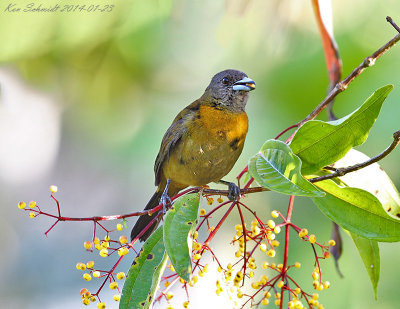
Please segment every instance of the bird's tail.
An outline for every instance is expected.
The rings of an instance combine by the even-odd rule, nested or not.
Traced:
[[[157,211],[156,213],[155,213],[151,215],[144,215],[140,216],[133,228],[131,232],[131,240],[132,240],[137,237],[137,236],[155,217],[158,213]],[[144,209],[144,210],[148,210],[153,208],[157,206],[160,202],[160,197],[161,199],[162,192],[157,190],[151,198]],[[144,233],[140,238],[141,241],[145,241],[157,227],[160,219],[156,219],[156,220]]]
[[[159,212],[156,212],[151,215],[144,215],[140,216],[133,228],[131,232],[131,240],[137,237],[141,231],[145,229],[148,224],[152,221]],[[148,210],[152,209],[158,205],[159,205],[161,197],[163,193],[163,189],[159,187],[147,204],[144,210]],[[161,218],[160,216],[159,218],[155,220],[151,226],[146,230],[142,236],[139,237],[140,241],[145,241],[152,233],[157,227]],[[177,194],[180,190],[171,186],[168,191],[168,195],[171,197]]]

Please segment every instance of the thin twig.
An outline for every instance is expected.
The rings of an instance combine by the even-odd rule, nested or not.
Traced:
[[[392,47],[400,40],[400,34],[398,34],[389,41],[374,53],[364,59],[361,64],[354,69],[345,79],[338,83],[336,85],[333,89],[321,103],[305,118],[296,124],[300,128],[304,123],[317,117],[337,95],[347,89],[348,85],[367,68],[375,64],[376,60],[379,58]]]
[[[400,130],[396,131],[393,135],[393,141],[389,147],[381,153],[374,157],[364,162],[356,164],[355,165],[344,168],[338,168],[335,172],[331,174],[313,178],[308,180],[312,183],[325,180],[330,179],[341,176],[343,176],[348,173],[353,172],[366,167],[381,160],[394,150],[396,147],[400,142]]]
[[[400,28],[393,20],[390,16],[387,16],[386,19],[400,34]]]

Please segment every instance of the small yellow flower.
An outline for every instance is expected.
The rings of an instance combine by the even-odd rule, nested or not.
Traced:
[[[193,234],[193,238],[194,240],[198,238],[198,231],[195,231]]]
[[[86,273],[84,274],[83,275],[83,279],[87,281],[90,281],[92,278],[90,274]]]
[[[89,305],[90,304],[90,300],[88,298],[84,298],[83,300],[82,298],[82,303],[85,305]]]
[[[102,248],[104,249],[101,249],[99,253],[101,255],[99,256],[106,257],[108,256],[108,250],[106,248]]]
[[[29,204],[29,207],[32,208],[36,207],[36,202],[35,201],[31,201]]]
[[[197,251],[201,249],[202,247],[202,245],[201,244],[197,242],[193,242],[193,249]]]
[[[97,308],[100,309],[105,309],[106,308],[106,304],[103,302],[101,302],[97,304]]]
[[[296,262],[295,265],[296,268],[300,268],[301,267],[301,263],[300,262]]]
[[[118,249],[118,254],[121,256],[125,255],[129,253],[129,249],[125,247],[121,247],[123,248]]]
[[[113,299],[116,301],[120,301],[120,297],[121,298],[119,294],[117,294],[113,296]]]
[[[172,299],[174,295],[172,294],[174,293],[168,292],[166,295],[167,300],[168,300]]]
[[[265,285],[268,281],[268,277],[265,275],[263,275],[260,280],[260,284],[263,285]]]
[[[274,229],[276,225],[274,221],[272,220],[268,220],[267,225],[270,227],[268,228]]]
[[[328,246],[335,246],[336,244],[335,240],[331,240],[333,239],[329,240],[328,244],[330,245]]]
[[[35,218],[35,216],[36,216],[34,212],[30,212],[29,215],[29,217],[32,218],[30,219]]]
[[[185,301],[183,304],[184,309],[185,308],[189,308],[189,301]]]
[[[100,239],[97,237],[95,237],[93,241],[93,242],[95,245],[100,243]]]
[[[123,229],[123,225],[119,223],[118,223],[116,227],[118,231],[121,231]]]
[[[305,229],[302,229],[299,233],[299,237],[301,238],[307,235],[308,235],[308,230],[304,228]]]
[[[119,242],[122,244],[126,244],[128,241],[127,236],[123,235],[119,237]]]
[[[197,253],[193,256],[194,261],[195,260],[199,260],[201,258],[201,254]]]
[[[259,247],[262,252],[265,252],[267,249],[267,245],[264,243],[260,244],[260,247]]]
[[[315,243],[316,241],[316,236],[313,234],[312,233],[309,237],[310,244],[311,243]]]
[[[279,234],[281,231],[281,227],[280,226],[276,226],[274,229],[274,233]]]
[[[279,216],[279,212],[275,210],[274,209],[271,213],[271,216],[274,218],[278,218]]]
[[[89,261],[86,263],[86,267],[89,268],[93,268],[94,264],[94,261]]]
[[[110,289],[114,290],[118,288],[118,283],[114,281],[109,284]]]
[[[125,273],[123,272],[119,272],[116,277],[118,280],[121,280],[125,278]]]
[[[92,247],[92,243],[89,241],[85,241],[84,243],[84,247],[86,250],[90,250]]]
[[[57,186],[53,185],[51,185],[49,189],[51,193],[56,193],[58,190]]]
[[[26,207],[26,203],[21,201],[21,202],[18,203],[18,208],[20,209],[24,209]]]
[[[104,237],[104,240],[107,242],[111,241],[110,240],[110,238],[108,234]]]
[[[99,271],[95,271],[92,273],[93,277],[98,278],[99,278],[101,274],[100,273]]]
[[[206,214],[206,210],[202,208],[201,210],[200,208],[200,216],[204,216]]]
[[[278,282],[277,285],[278,288],[282,288],[284,286],[284,282],[282,280]]]
[[[270,257],[274,257],[276,254],[275,250],[271,249],[267,251],[267,255]]]
[[[280,243],[279,242],[278,240],[273,240],[271,243],[272,246],[274,247],[278,247]]]
[[[207,198],[207,201],[208,205],[212,205],[214,201],[214,199],[212,198]]]
[[[218,197],[220,198],[217,198],[217,202],[220,203],[224,202],[223,201],[222,197]]]

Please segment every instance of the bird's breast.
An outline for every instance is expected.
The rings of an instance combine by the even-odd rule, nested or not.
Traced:
[[[248,128],[248,119],[245,112],[239,113],[233,113],[228,111],[216,109],[209,106],[201,106],[196,118],[187,123],[187,132],[186,134],[166,165],[164,171],[167,178],[175,179],[176,182],[187,185],[204,185],[211,182],[220,180],[231,170],[241,153],[243,148]]]

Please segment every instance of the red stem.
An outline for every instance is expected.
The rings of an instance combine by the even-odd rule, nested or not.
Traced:
[[[236,204],[236,202],[232,202],[232,204],[218,223],[214,230],[210,233],[208,237],[204,243],[208,246],[209,241],[213,238],[215,234],[219,229]]]
[[[290,130],[294,128],[297,128],[298,126],[298,124],[295,124],[287,128],[280,133],[275,137],[275,140],[282,136],[283,134]]]
[[[247,273],[246,272],[247,256],[246,258],[247,246],[247,233],[245,224],[243,216],[239,203],[237,203],[237,208],[239,213],[242,226],[244,241],[244,250],[243,269],[243,274]],[[242,283],[242,287],[244,284],[245,276],[243,276]]]
[[[295,196],[294,195],[290,196],[290,197],[287,214],[286,217],[286,221],[287,223],[285,227],[285,241],[284,256],[283,265],[281,273],[282,278],[283,280],[286,275],[287,269],[288,252],[289,248],[289,232],[291,217],[293,209],[294,200]],[[280,309],[284,308],[283,307],[283,290],[281,287],[281,290]]]

